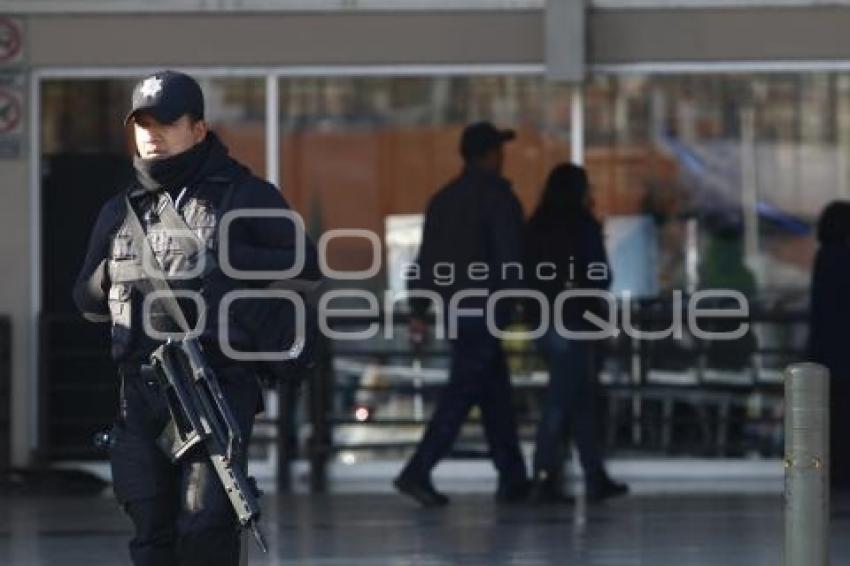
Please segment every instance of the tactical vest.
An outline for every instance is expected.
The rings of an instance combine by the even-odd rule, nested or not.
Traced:
[[[199,258],[207,253],[215,253],[217,249],[216,227],[217,215],[215,204],[202,197],[190,196],[180,203],[179,212],[195,236],[167,231],[159,215],[164,200],[172,197],[164,191],[155,195],[145,195],[137,212],[156,260],[164,273],[170,277],[169,282],[173,289],[189,289],[202,292],[202,277],[185,278],[199,268]],[[143,253],[140,246],[144,242],[134,242],[129,223],[126,218],[113,238],[109,254],[108,268],[111,284],[108,295],[108,304],[112,322],[111,329],[112,358],[118,360],[136,354],[145,355],[156,342],[147,336],[144,329],[141,310],[147,287],[143,282],[146,278],[143,262],[150,252]],[[164,332],[175,332],[179,330],[171,322],[166,310],[157,301],[152,303],[150,323],[154,329]],[[207,312],[207,325],[215,321],[217,312]],[[184,309],[188,314],[194,307],[191,300],[180,300],[181,306],[191,305],[192,309]],[[193,325],[196,317],[187,315]],[[211,268],[208,260],[204,274]]]

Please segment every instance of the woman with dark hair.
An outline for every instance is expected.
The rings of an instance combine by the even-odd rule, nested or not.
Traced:
[[[817,237],[819,245],[814,264],[811,289],[810,316],[810,330],[808,350],[808,358],[830,369],[830,417],[831,485],[839,489],[850,489],[850,452],[847,447],[845,436],[850,430],[850,342],[847,337],[847,326],[850,319],[850,201],[834,201],[825,208],[817,222]]]
[[[535,498],[542,502],[562,502],[571,500],[564,493],[560,471],[563,461],[561,450],[567,426],[572,431],[584,473],[587,501],[598,501],[627,493],[627,486],[610,480],[604,466],[597,418],[595,342],[567,334],[563,329],[575,332],[598,330],[585,319],[585,313],[603,315],[607,303],[601,299],[589,297],[564,301],[561,311],[563,327],[559,333],[553,312],[546,322],[547,332],[537,343],[547,360],[550,374],[538,427],[534,460]],[[530,280],[530,287],[543,293],[553,307],[558,294],[568,289],[589,289],[606,290],[610,287],[611,275],[603,240],[602,227],[591,211],[587,175],[582,167],[565,163],[557,166],[550,172],[539,204],[527,224],[525,238],[526,273]],[[540,313],[531,313],[533,319]]]

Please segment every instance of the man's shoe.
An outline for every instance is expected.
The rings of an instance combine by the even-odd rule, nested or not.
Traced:
[[[588,503],[599,503],[607,499],[624,496],[629,493],[629,489],[626,484],[613,481],[609,477],[587,486],[586,499]]]
[[[449,498],[437,491],[433,486],[429,480],[417,480],[407,477],[402,474],[395,479],[393,483],[396,489],[401,493],[411,498],[424,507],[438,507],[447,505],[450,501]]]
[[[542,481],[536,481],[531,493],[531,502],[538,504],[558,504],[567,505],[575,503],[575,498],[564,492],[561,486],[552,481],[546,480]]]
[[[496,502],[510,504],[523,502],[527,500],[531,492],[531,482],[527,480],[508,485],[500,484],[496,492],[495,496]]]

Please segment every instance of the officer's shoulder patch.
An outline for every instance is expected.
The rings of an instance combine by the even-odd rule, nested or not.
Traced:
[[[216,208],[215,204],[212,200],[205,198],[196,198],[189,202],[184,210],[187,222],[191,225],[195,226],[200,225],[211,225],[215,223],[216,216]]]

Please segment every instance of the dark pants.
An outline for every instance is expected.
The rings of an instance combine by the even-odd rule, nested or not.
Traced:
[[[831,464],[830,477],[832,487],[843,490],[850,490],[850,450],[847,443],[847,435],[850,430],[850,392],[850,379],[845,375],[834,375],[830,381],[830,460]]]
[[[597,399],[595,367],[595,350],[592,342],[565,339],[551,330],[537,342],[548,361],[550,377],[544,396],[541,419],[538,426],[534,462],[535,475],[545,472],[548,477],[558,477],[563,461],[562,447],[567,429],[573,434],[586,482],[591,483],[604,477],[597,414]]]
[[[124,416],[115,429],[116,439],[110,455],[115,495],[135,525],[135,535],[128,546],[135,566],[238,566],[240,552],[238,523],[227,496],[201,446],[174,465],[156,444],[158,436],[170,417],[158,384],[150,377],[126,368],[122,370]],[[238,365],[215,372],[245,440],[250,437],[254,416],[261,403],[261,390],[253,373]]]
[[[512,403],[510,377],[501,344],[487,330],[482,321],[462,319],[457,339],[451,343],[452,356],[449,380],[443,391],[423,437],[414,455],[405,468],[404,473],[422,479],[428,478],[432,469],[450,450],[473,404],[480,407],[484,429],[494,464],[499,474],[500,485],[507,487],[524,483],[527,479],[527,473],[519,447],[516,421]]]

